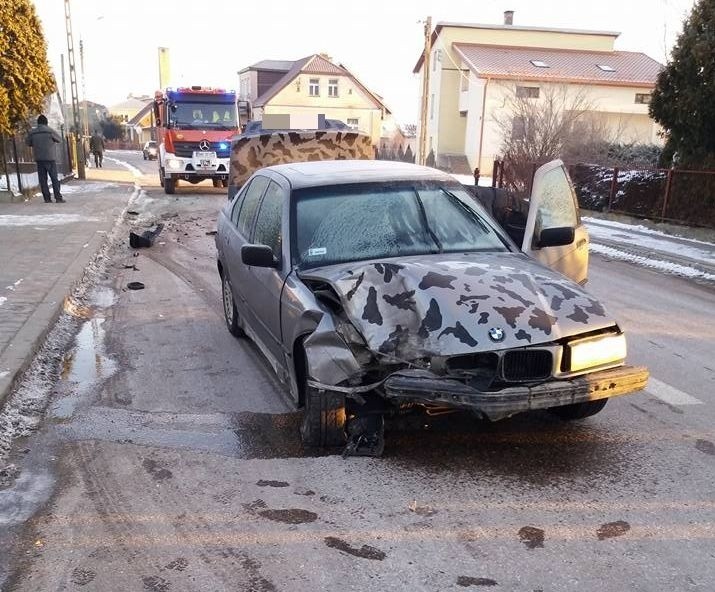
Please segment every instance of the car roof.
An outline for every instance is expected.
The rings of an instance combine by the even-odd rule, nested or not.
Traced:
[[[380,182],[411,181],[441,181],[453,184],[457,182],[452,176],[436,169],[402,162],[371,160],[327,160],[284,164],[267,167],[260,170],[276,172],[286,178],[294,189],[342,184]]]

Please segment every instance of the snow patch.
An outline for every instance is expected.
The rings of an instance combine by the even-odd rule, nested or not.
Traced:
[[[715,281],[715,274],[707,273],[691,267],[675,263],[646,257],[625,252],[603,245],[591,243],[590,247],[590,251],[610,258],[616,260],[628,262],[659,271],[688,278],[710,281]]]
[[[98,222],[98,218],[83,216],[76,214],[48,214],[46,215],[0,215],[0,226],[14,227],[25,226],[56,226],[80,222]]]
[[[600,239],[651,250],[666,255],[670,254],[680,256],[710,265],[715,265],[715,245],[699,241],[692,244],[683,244],[684,239],[673,240],[673,237],[666,235],[646,235],[638,233],[629,234],[627,229],[621,230],[617,227],[613,228],[590,224],[587,225],[590,238],[596,242]],[[710,251],[699,247],[699,245],[712,247]]]
[[[676,238],[680,241],[684,241],[709,246],[715,248],[715,244],[708,242],[677,235],[668,234],[664,232],[652,229],[642,225],[636,225],[615,221],[589,217],[580,218],[589,225],[589,232],[591,225],[605,226],[626,231],[636,231],[643,234],[649,234],[669,239]]]
[[[1,306],[7,301],[7,297],[4,297],[0,296],[0,306]]]
[[[464,185],[474,186],[474,175],[468,175],[454,174],[450,173],[452,177]],[[479,182],[479,186],[490,187],[492,184],[492,178],[489,176],[480,176]]]
[[[129,163],[125,161],[111,157],[105,155],[105,159],[114,162],[119,165],[124,167],[132,173],[135,178],[140,178],[144,175],[140,170]]]

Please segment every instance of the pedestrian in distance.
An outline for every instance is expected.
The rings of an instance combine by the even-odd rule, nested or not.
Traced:
[[[37,126],[31,130],[26,139],[26,144],[32,148],[34,159],[36,163],[39,182],[45,203],[51,203],[51,198],[47,178],[48,174],[51,180],[55,202],[60,203],[66,202],[61,195],[60,186],[57,174],[56,157],[56,145],[61,143],[61,136],[48,125],[47,117],[42,113],[37,119]]]
[[[103,137],[98,130],[95,129],[94,133],[90,139],[90,149],[94,157],[95,166],[98,168],[102,168],[103,154],[105,148],[104,141]]]

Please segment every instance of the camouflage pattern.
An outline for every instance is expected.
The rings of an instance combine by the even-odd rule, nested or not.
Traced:
[[[229,184],[238,188],[258,169],[273,165],[295,162],[330,160],[374,160],[374,150],[369,136],[362,133],[342,130],[304,131],[285,131],[237,137],[232,144],[230,159]]]
[[[402,360],[500,350],[553,342],[565,337],[614,326],[616,322],[608,316],[602,305],[579,286],[561,275],[541,266],[523,254],[505,253],[466,254],[408,258],[398,261],[333,266],[300,273],[301,277],[328,281],[336,290],[349,319],[361,333],[370,349]],[[503,339],[495,342],[489,335],[490,329],[502,329]]]

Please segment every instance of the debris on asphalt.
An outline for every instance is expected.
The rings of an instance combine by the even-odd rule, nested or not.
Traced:
[[[141,290],[145,288],[145,284],[141,282],[135,281],[127,283],[127,288],[131,290]]]
[[[130,231],[130,246],[133,248],[148,248],[152,246],[155,239],[164,227],[163,223],[160,223],[153,226],[149,229],[143,232],[141,235]]]
[[[205,234],[209,236],[213,236],[217,234],[217,231],[215,230],[211,230],[213,231],[207,231]]]

